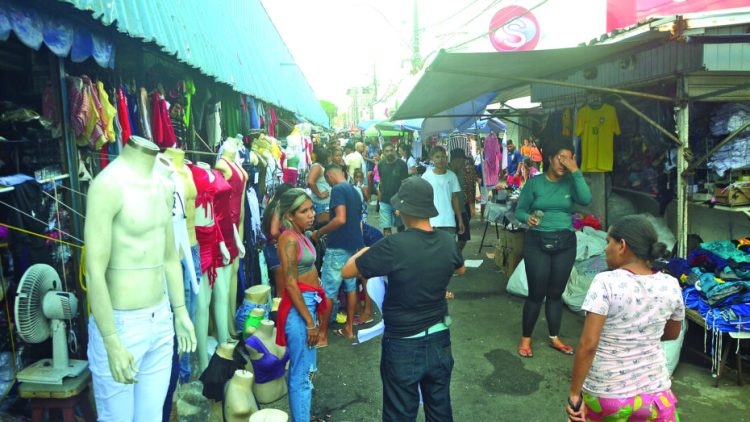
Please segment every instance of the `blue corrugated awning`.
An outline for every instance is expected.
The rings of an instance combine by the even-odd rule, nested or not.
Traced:
[[[180,61],[200,69],[203,73],[229,85],[239,91],[303,116],[314,123],[328,127],[329,120],[291,53],[259,0],[223,0],[219,2],[210,2],[202,0],[59,0],[71,4],[78,9],[92,12],[93,16],[105,25],[115,24],[118,30],[132,37],[152,42],[160,46],[164,52],[175,55]]]

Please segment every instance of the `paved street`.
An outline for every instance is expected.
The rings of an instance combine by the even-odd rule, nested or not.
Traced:
[[[523,300],[505,293],[505,277],[485,255],[494,248],[484,248],[482,254],[485,262],[477,269],[469,269],[464,276],[454,277],[450,286],[456,297],[449,306],[454,322],[451,331],[455,364],[452,382],[452,402],[456,421],[543,421],[564,420],[563,406],[569,384],[573,359],[545,346],[546,323],[541,317],[534,335],[534,359],[521,359],[515,352],[520,329],[520,318]],[[319,350],[313,407],[314,414],[319,417],[331,414],[331,421],[375,421],[381,419],[381,388],[379,371],[380,343],[378,339],[354,346],[342,337],[331,337],[330,346]],[[682,360],[674,375],[673,388],[679,399],[679,409],[682,421],[699,421],[716,419],[716,409],[720,409],[725,420],[739,421],[750,420],[746,399],[749,388],[736,386],[734,370],[727,373],[719,390],[714,387],[709,364],[696,354],[683,350]],[[561,336],[575,346],[584,320],[566,309]],[[476,255],[482,228],[475,219],[472,223],[472,238],[465,250],[465,259],[479,259]],[[687,342],[702,350],[703,333],[691,324]],[[201,416],[181,418],[187,421],[206,421],[207,402],[203,401]],[[272,407],[288,410],[288,402],[284,399]],[[495,236],[491,227],[487,235],[493,245]],[[425,420],[420,410],[419,420]]]

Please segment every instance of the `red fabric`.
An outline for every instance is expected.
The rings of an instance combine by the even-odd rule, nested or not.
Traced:
[[[224,158],[220,158],[229,166],[232,174],[228,182],[232,189],[232,194],[230,200],[230,211],[232,222],[237,226],[238,230],[241,216],[242,198],[244,191],[246,179],[243,173],[235,168],[235,164]]]
[[[222,263],[222,259],[219,248],[219,243],[224,240],[215,216],[211,214],[210,219],[214,221],[214,224],[210,226],[195,226],[196,236],[199,245],[201,272],[208,274],[209,283],[212,288],[216,278],[216,266],[217,261]],[[203,208],[206,218],[209,218],[208,212],[214,213],[215,207],[215,198],[217,187],[216,181],[223,178],[214,172],[214,182],[211,182],[207,171],[191,164],[189,165],[197,191],[195,206]]]
[[[157,91],[152,94],[153,105],[152,124],[152,132],[153,142],[162,148],[167,148],[175,146],[176,142],[176,138],[169,114],[166,101]]]
[[[270,107],[270,123],[268,127],[268,133],[271,137],[275,137],[275,125],[276,127],[278,121],[275,109],[274,107]]]
[[[215,220],[220,230],[225,242],[226,247],[230,254],[230,261],[233,261],[239,253],[234,236],[234,226],[231,209],[232,187],[217,170],[212,170],[216,177],[214,183],[216,186],[216,192],[214,200],[215,207],[214,208]],[[224,267],[222,257],[218,256],[216,262],[216,267]]]
[[[287,317],[293,306],[294,306],[288,293],[285,289],[284,291],[277,312],[276,328],[277,326],[276,343],[280,346],[286,346],[287,344],[285,332],[285,325]],[[317,309],[317,313],[322,314],[328,307],[326,295],[322,287],[314,287],[304,283],[297,283],[298,286],[301,292],[317,292],[322,301],[318,303]]]
[[[289,168],[285,168],[283,171],[283,181],[290,184],[294,186],[297,186],[298,176],[298,169]]]
[[[123,147],[127,142],[132,134],[132,130],[130,124],[128,109],[127,99],[123,92],[122,88],[117,88],[117,99],[116,103],[118,120],[122,131],[121,134]]]

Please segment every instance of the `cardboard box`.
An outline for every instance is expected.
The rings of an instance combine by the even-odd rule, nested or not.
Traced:
[[[523,257],[524,231],[516,231],[500,230],[500,237],[497,241],[495,247],[495,263],[508,278],[511,275]]]
[[[715,188],[713,195],[716,200],[716,204],[728,206],[737,206],[750,205],[750,186],[736,187],[730,186],[727,188]]]

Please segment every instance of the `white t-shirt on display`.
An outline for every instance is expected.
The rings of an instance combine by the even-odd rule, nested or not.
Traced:
[[[425,172],[422,177],[432,185],[434,193],[434,204],[438,212],[438,216],[431,218],[430,222],[433,227],[456,227],[455,214],[452,207],[452,194],[460,192],[461,188],[456,174],[450,170],[446,170],[446,173],[438,175],[433,172],[433,168],[429,168]]]
[[[584,390],[596,396],[606,398],[626,398],[641,394],[657,393],[669,389],[671,384],[666,365],[666,359],[662,351],[661,340],[667,320],[682,321],[685,315],[685,307],[678,281],[672,276],[662,273],[655,273],[651,275],[637,275],[622,269],[600,273],[594,277],[582,306],[585,311],[607,316],[591,369],[583,385]]]

